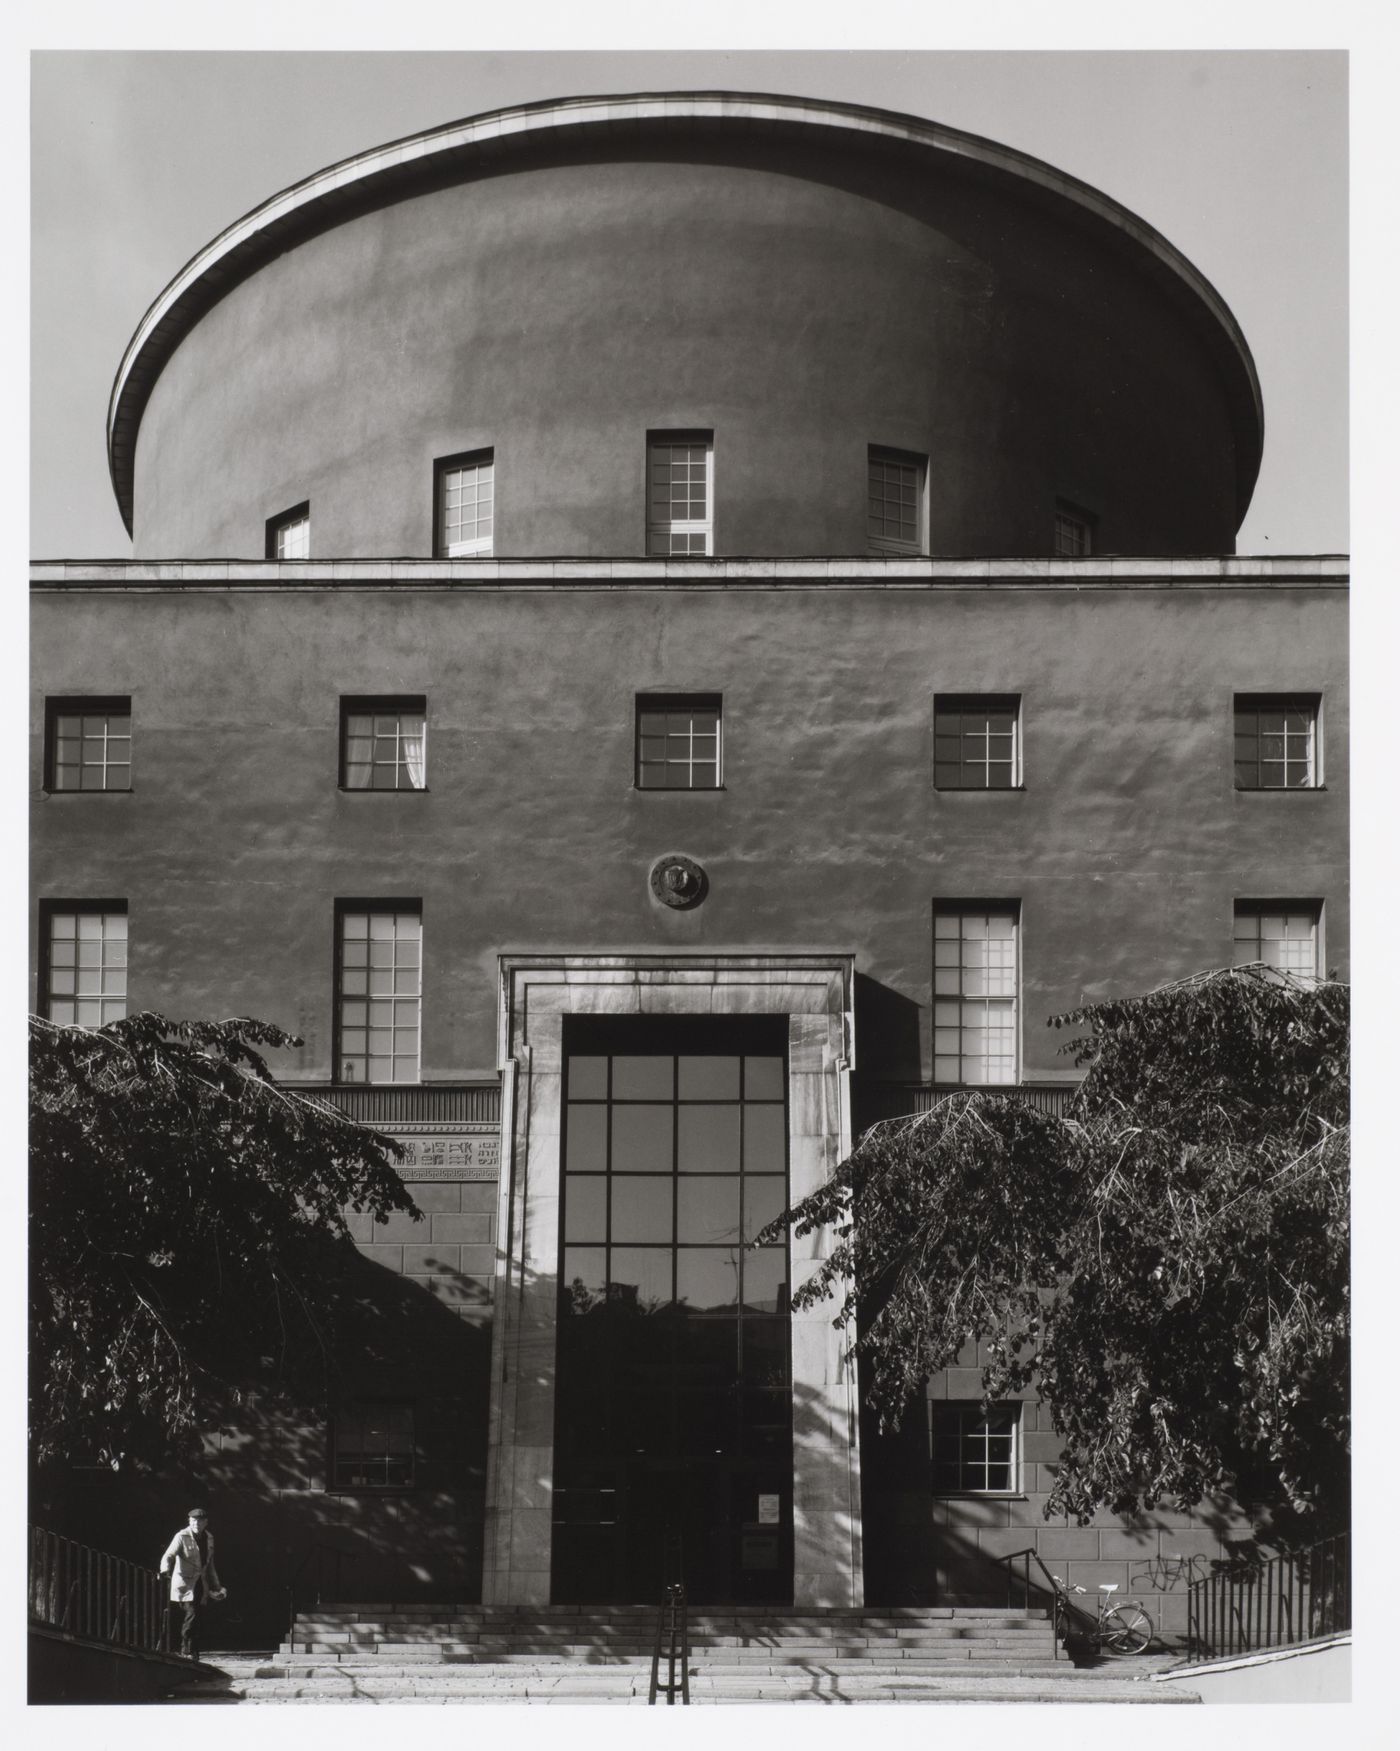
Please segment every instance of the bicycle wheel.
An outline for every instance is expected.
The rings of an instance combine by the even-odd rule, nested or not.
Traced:
[[[1115,1655],[1141,1654],[1153,1639],[1154,1631],[1151,1619],[1139,1605],[1129,1603],[1108,1611],[1103,1618],[1100,1634],[1100,1644],[1105,1652]]]

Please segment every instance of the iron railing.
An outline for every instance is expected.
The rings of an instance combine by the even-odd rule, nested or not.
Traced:
[[[651,1669],[648,1705],[655,1706],[659,1693],[664,1693],[668,1707],[675,1704],[678,1690],[683,1705],[690,1706],[689,1667],[690,1653],[687,1598],[684,1584],[678,1581],[668,1585],[658,1617]],[[667,1680],[661,1684],[659,1675],[664,1646],[667,1663]],[[680,1666],[679,1682],[676,1670],[678,1662]]]
[[[123,1649],[180,1657],[171,1648],[168,1584],[157,1572],[33,1525],[29,1527],[28,1580],[29,1624]]]
[[[1082,1616],[1066,1597],[1054,1576],[1034,1549],[1028,1547],[1001,1558],[1008,1576],[1007,1595],[1008,1606],[1012,1605],[1015,1589],[1012,1583],[1020,1581],[1020,1608],[1026,1610],[1044,1606],[1051,1626],[1053,1659],[1059,1660],[1061,1644],[1069,1630],[1069,1612]],[[1032,1561],[1050,1585],[1043,1588],[1030,1577]],[[1019,1573],[1014,1565],[1019,1563],[1021,1567]]]
[[[1039,1111],[1054,1116],[1065,1115],[1079,1086],[1077,1082],[1029,1083],[1014,1085],[988,1085],[972,1089],[923,1084],[903,1084],[862,1081],[855,1092],[859,1122],[869,1124],[881,1120],[916,1116],[927,1112],[941,1099],[956,1093],[973,1093],[994,1098],[1019,1100]]]
[[[500,1123],[500,1083],[393,1085],[370,1084],[340,1085],[291,1082],[282,1085],[297,1093],[321,1099],[360,1123],[391,1130],[398,1124]]]
[[[1348,1631],[1352,1626],[1349,1534],[1338,1534],[1299,1552],[1284,1553],[1262,1562],[1244,1562],[1225,1567],[1191,1584],[1188,1590],[1188,1659],[1195,1660],[1223,1658],[1290,1646]]]
[[[299,1606],[298,1597],[314,1590],[314,1596],[308,1603],[320,1607],[328,1590],[331,1602],[343,1602],[345,1595],[344,1562],[354,1563],[359,1556],[356,1551],[322,1541],[314,1541],[303,1551],[300,1561],[289,1572],[286,1595],[289,1642],[294,1633]],[[314,1589],[303,1584],[307,1569],[315,1562]],[[327,1558],[334,1558],[333,1575],[327,1587]]]

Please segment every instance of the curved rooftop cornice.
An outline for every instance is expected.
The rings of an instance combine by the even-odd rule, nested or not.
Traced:
[[[1027,191],[1070,204],[1142,249],[1215,338],[1237,437],[1237,520],[1244,519],[1263,452],[1263,405],[1256,369],[1242,331],[1220,294],[1180,251],[1130,210],[1082,181],[1015,149],[923,119],[860,105],[760,93],[684,92],[578,97],[507,108],[444,125],[348,157],[278,193],[224,229],[178,271],[149,307],[124,351],[109,400],[107,439],[109,469],[124,524],[132,533],[136,436],[151,387],[178,344],[219,298],[273,257],[373,202],[461,173],[463,178],[524,147],[565,146],[571,138],[635,138],[640,127],[676,132],[739,126],[749,132],[811,129],[859,143],[934,152],[1014,181]]]

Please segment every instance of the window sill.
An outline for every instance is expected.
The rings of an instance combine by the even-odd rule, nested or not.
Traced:
[[[724,793],[728,787],[724,785],[687,788],[683,787],[643,787],[634,783],[633,789],[636,794],[650,796],[698,796]]]
[[[989,786],[944,786],[936,784],[932,787],[937,795],[999,795],[1023,793],[1029,788],[1023,783],[1014,785],[993,787]]]
[[[418,1486],[414,1485],[382,1486],[363,1485],[359,1486],[330,1486],[323,1493],[328,1496],[343,1497],[401,1497],[416,1494]]]
[[[73,798],[92,799],[100,797],[126,797],[134,794],[134,787],[104,789],[100,790],[54,789],[43,785],[41,794],[54,798]]]
[[[944,1492],[935,1490],[931,1492],[934,1500],[941,1501],[984,1501],[988,1500],[1009,1501],[1025,1501],[1029,1499],[1027,1493],[1021,1490],[1005,1491],[974,1491]]]
[[[1236,794],[1277,796],[1281,795],[1314,794],[1324,792],[1329,788],[1325,783],[1307,786],[1247,786],[1236,784],[1234,788]]]
[[[382,796],[425,795],[429,793],[429,787],[403,787],[396,789],[365,787],[352,787],[341,783],[337,789],[343,794],[355,796]]]

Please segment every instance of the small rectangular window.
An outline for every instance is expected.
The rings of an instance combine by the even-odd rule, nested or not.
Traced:
[[[1282,789],[1315,788],[1320,784],[1319,712],[1320,698],[1317,694],[1287,695],[1236,694],[1234,703],[1235,783],[1237,789]]]
[[[339,902],[337,909],[337,1019],[336,1058],[338,1080],[345,1083],[414,1084],[420,1081],[422,963],[422,909],[417,901]]]
[[[436,557],[490,557],[494,551],[494,450],[486,449],[437,462],[435,470],[436,496]]]
[[[1021,785],[1020,696],[1010,695],[936,695],[934,703],[935,761],[934,782],[937,789],[1011,789]]]
[[[934,919],[934,1080],[936,1084],[970,1086],[1015,1084],[1018,1076],[1018,910],[1013,904],[985,905],[972,903],[939,905]]]
[[[1087,512],[1062,502],[1057,505],[1054,519],[1053,556],[1073,558],[1091,556],[1094,551],[1095,519]]]
[[[414,1404],[407,1402],[355,1401],[343,1408],[333,1419],[331,1431],[331,1489],[409,1489],[414,1487],[416,1468]]]
[[[40,1010],[51,1022],[97,1028],[126,1016],[128,936],[126,902],[118,900],[44,902],[41,907]]]
[[[933,1493],[940,1495],[979,1494],[1014,1494],[1020,1492],[1020,1404],[991,1405],[984,1411],[976,1402],[931,1401],[931,1444]]]
[[[275,560],[299,560],[310,558],[310,531],[309,502],[304,502],[266,521],[266,557]]]
[[[868,486],[867,531],[869,551],[874,554],[922,555],[927,549],[924,489],[927,469],[926,458],[909,453],[873,446],[868,451]]]
[[[355,696],[341,698],[341,787],[348,790],[421,791],[426,789],[426,699],[422,696],[372,698]]]
[[[132,718],[130,696],[48,698],[45,721],[45,788],[51,793],[130,791],[132,767]]]
[[[1319,944],[1321,905],[1314,901],[1267,901],[1237,901],[1234,910],[1233,964],[1237,966],[1259,962],[1270,968],[1308,978],[1318,977],[1320,966]]]
[[[648,492],[647,551],[650,556],[708,555],[713,552],[713,433],[694,431],[648,433],[647,456]]]
[[[722,733],[722,701],[719,695],[638,695],[636,709],[636,787],[643,789],[719,789],[723,784]]]

